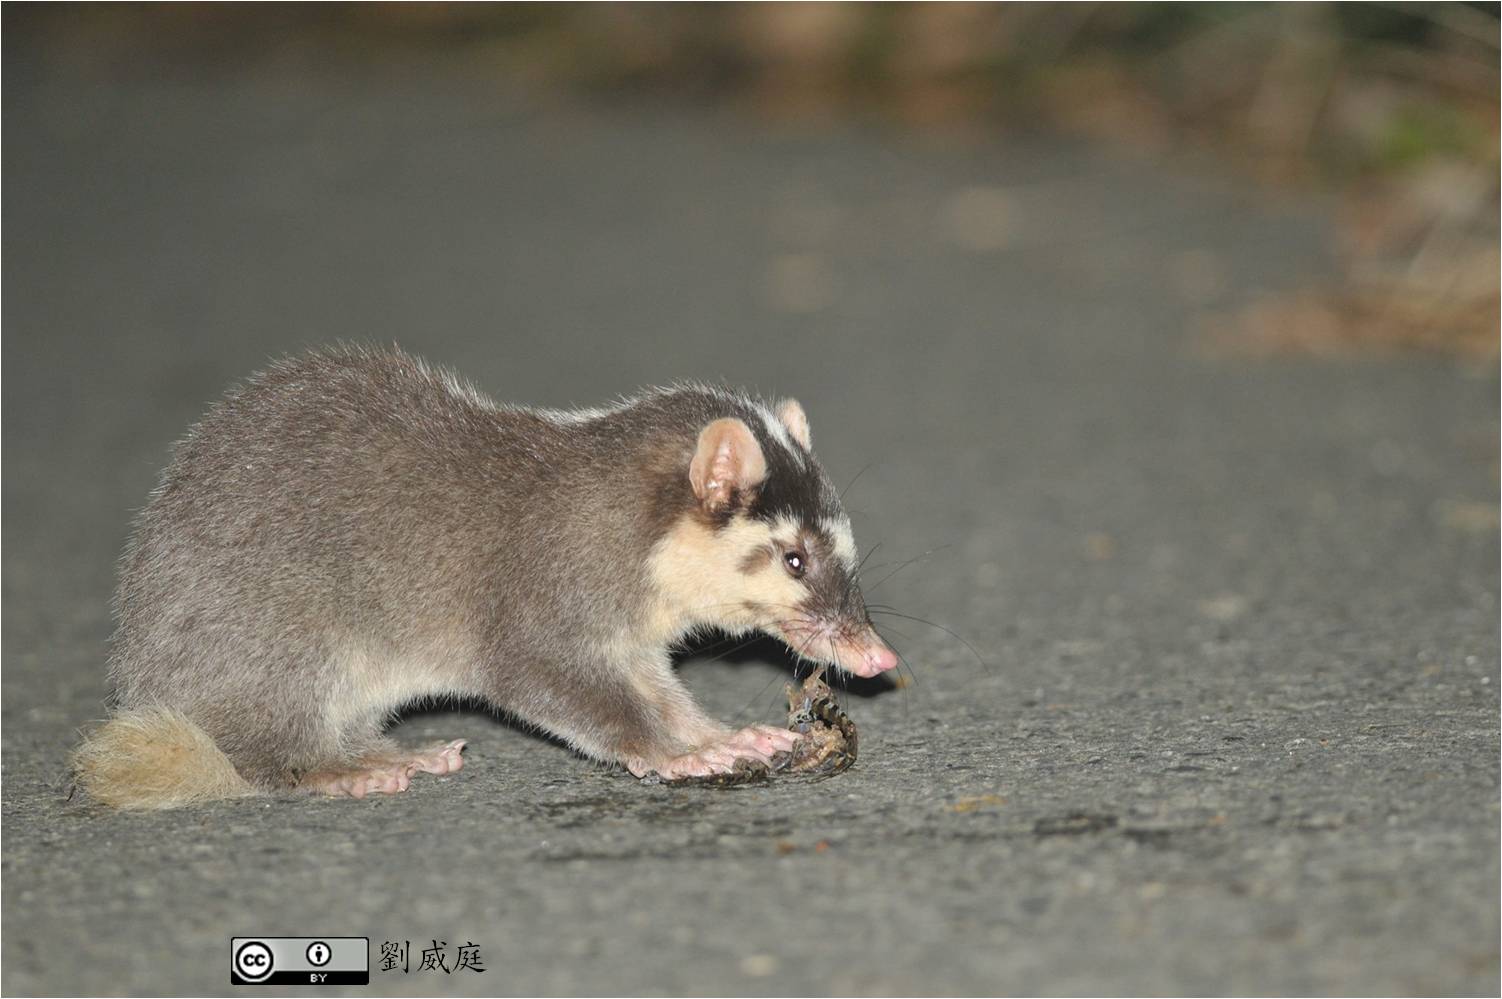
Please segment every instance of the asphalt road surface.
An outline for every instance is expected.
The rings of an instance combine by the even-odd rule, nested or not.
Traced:
[[[9,994],[226,992],[232,935],[362,936],[410,946],[409,970],[373,971],[369,993],[1498,993],[1498,379],[1444,358],[1247,360],[1196,351],[1196,319],[1326,273],[1332,238],[1324,205],[1275,197],[1198,164],[1158,165],[1043,137],[953,141],[874,128],[777,129],[731,113],[654,104],[536,109],[462,74],[251,71],[110,83],[42,74],[12,55],[4,87],[3,988]],[[509,400],[582,405],[678,377],[719,378],[802,399],[825,465],[846,481],[860,545],[898,573],[869,596],[914,619],[883,618],[912,667],[909,685],[852,690],[845,701],[862,734],[860,763],[839,778],[717,791],[645,787],[479,711],[411,714],[397,738],[469,737],[465,771],[377,800],[258,799],[156,815],[105,814],[62,795],[65,758],[80,726],[102,715],[113,563],[172,441],[226,385],[279,354],[335,339],[399,342]],[[773,719],[790,664],[771,644],[684,661],[686,682],[723,719]],[[419,969],[421,951],[441,943],[449,971]],[[475,944],[486,971],[454,968],[463,944]]]

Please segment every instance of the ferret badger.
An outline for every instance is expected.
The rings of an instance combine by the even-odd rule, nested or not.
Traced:
[[[74,755],[76,781],[96,800],[124,809],[168,806],[286,788],[358,797],[404,790],[417,773],[447,774],[462,767],[462,739],[417,751],[398,748],[381,731],[395,710],[425,697],[476,697],[563,740],[588,757],[671,779],[719,774],[792,748],[796,734],[764,725],[733,730],[706,716],[675,675],[668,651],[697,629],[769,633],[806,657],[867,677],[894,668],[898,659],[872,628],[856,578],[857,549],[837,492],[813,454],[807,416],[793,399],[770,405],[736,391],[692,385],[650,390],[604,409],[556,411],[497,404],[454,377],[401,352],[344,347],[279,362],[231,391],[178,443],[123,556],[110,661],[116,712]]]

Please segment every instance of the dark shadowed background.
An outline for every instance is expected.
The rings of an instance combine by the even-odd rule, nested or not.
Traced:
[[[4,12],[3,989],[9,994],[226,992],[231,935],[354,935],[411,944],[411,971],[375,971],[366,993],[1498,993],[1498,35],[1496,5],[456,7],[417,7],[6,7]],[[710,791],[643,786],[479,713],[412,712],[397,738],[469,737],[465,771],[378,801],[258,799],[159,815],[110,815],[66,797],[66,757],[79,727],[103,715],[113,562],[172,442],[226,386],[278,355],[337,339],[400,343],[510,401],[585,405],[678,377],[721,379],[801,399],[872,563],[868,593],[911,669],[844,698],[861,731],[861,762],[835,780]],[[770,642],[723,656],[727,642],[686,657],[684,679],[721,718],[774,720],[790,664]],[[487,971],[417,971],[421,948],[477,944]]]

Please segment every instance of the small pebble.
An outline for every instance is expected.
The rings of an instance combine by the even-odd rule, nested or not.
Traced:
[[[741,972],[750,977],[765,977],[773,974],[779,969],[779,960],[772,954],[752,954],[742,958],[739,963]]]

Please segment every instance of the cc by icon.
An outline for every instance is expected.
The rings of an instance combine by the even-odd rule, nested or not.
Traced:
[[[260,981],[269,977],[273,971],[274,963],[273,952],[269,946],[259,941],[250,941],[241,945],[235,952],[233,961],[235,972],[248,981]]]

